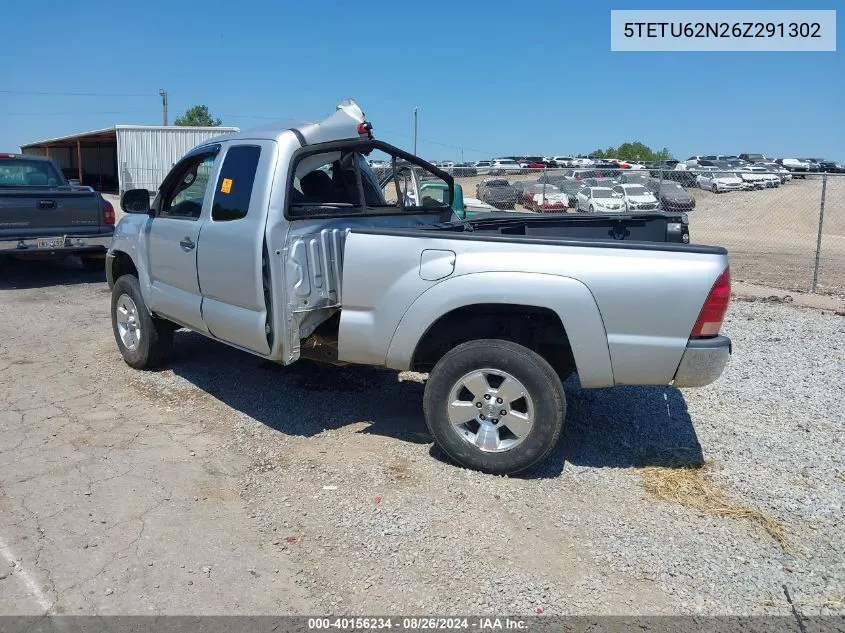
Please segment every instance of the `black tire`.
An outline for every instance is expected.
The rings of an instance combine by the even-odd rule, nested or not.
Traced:
[[[81,254],[80,259],[81,263],[84,270],[90,272],[101,272],[105,270],[105,257],[100,257],[82,256]]]
[[[595,213],[594,207],[591,204],[589,207],[589,213]]]
[[[491,474],[502,475],[524,471],[544,459],[559,440],[563,427],[566,410],[565,394],[560,378],[552,367],[538,354],[517,343],[496,339],[480,339],[461,344],[444,355],[431,371],[424,392],[424,410],[426,423],[437,444],[453,461],[465,467]],[[448,410],[451,391],[464,375],[484,368],[506,372],[522,384],[533,402],[534,420],[522,441],[511,448],[495,452],[484,451],[463,437],[468,433],[450,422]],[[502,417],[500,422],[504,423],[506,418]]]
[[[114,336],[124,361],[130,366],[136,369],[152,369],[163,365],[169,358],[172,350],[174,326],[169,322],[151,315],[143,299],[138,280],[134,275],[123,275],[116,281],[112,291],[111,306],[111,318]],[[117,310],[119,301],[124,294],[136,305],[136,317],[140,332],[139,340],[135,348],[131,349],[123,342],[118,327]]]

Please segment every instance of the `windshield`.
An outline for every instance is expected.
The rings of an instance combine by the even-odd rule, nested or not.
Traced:
[[[485,183],[487,187],[505,187],[509,186],[509,182],[503,179],[501,180],[492,180]]]
[[[47,161],[21,158],[0,159],[0,187],[13,188],[40,187],[55,187],[65,184],[59,176],[51,163]]]
[[[613,198],[613,193],[611,189],[603,188],[593,188],[592,191],[592,197],[597,198]]]
[[[647,195],[650,193],[643,186],[639,185],[631,185],[633,186],[628,186],[624,188],[626,195],[636,196],[643,195]]]
[[[558,183],[558,187],[563,191],[570,193],[576,192],[582,188],[580,183],[576,181],[563,181]]]
[[[667,191],[678,191],[676,190],[684,191],[680,184],[672,182],[666,182],[664,181],[661,185],[661,189]]]

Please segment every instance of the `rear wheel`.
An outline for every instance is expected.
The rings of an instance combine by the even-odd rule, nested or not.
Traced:
[[[162,365],[169,359],[172,348],[174,327],[171,323],[153,316],[146,307],[137,277],[131,275],[123,275],[116,281],[112,291],[111,314],[114,335],[119,349],[126,363],[136,369],[151,369]]]
[[[535,352],[513,342],[496,339],[483,339],[463,343],[445,354],[432,370],[425,388],[424,407],[426,422],[439,447],[453,460],[462,466],[488,473],[503,475],[523,471],[545,458],[558,441],[564,422],[566,407],[564,390],[560,379],[552,367]]]

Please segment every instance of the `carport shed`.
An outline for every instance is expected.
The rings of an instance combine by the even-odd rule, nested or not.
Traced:
[[[21,145],[21,153],[26,154],[48,156],[56,161],[68,179],[78,179],[81,184],[90,186],[100,191],[123,194],[126,190],[140,188],[155,192],[172,166],[186,153],[194,147],[217,136],[239,131],[237,127],[203,127],[117,125],[113,127]]]

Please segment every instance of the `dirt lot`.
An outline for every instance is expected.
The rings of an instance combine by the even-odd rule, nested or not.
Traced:
[[[821,193],[821,179],[816,175],[803,179],[795,179],[775,189],[717,194],[694,188],[687,189],[696,199],[696,209],[690,213],[691,234],[694,242],[721,245],[728,248],[735,279],[796,291],[809,291],[812,285]],[[845,175],[830,175],[827,184],[823,238],[818,291],[845,296]],[[457,179],[464,187],[466,196],[475,196],[476,185],[483,177]],[[536,177],[526,175],[513,178],[529,180]]]
[[[178,332],[176,355],[169,369],[148,373],[129,370],[116,351],[108,316],[108,292],[102,276],[84,273],[74,264],[11,264],[0,279],[0,613],[142,614],[423,613],[534,614],[791,613],[781,586],[787,584],[801,613],[845,613],[844,410],[842,316],[770,303],[734,303],[725,329],[735,342],[735,356],[721,381],[701,390],[650,388],[582,391],[574,381],[567,385],[569,408],[565,436],[547,464],[523,477],[495,478],[455,468],[433,448],[421,418],[422,376],[363,368],[331,368],[301,363],[284,369],[186,332]]]

